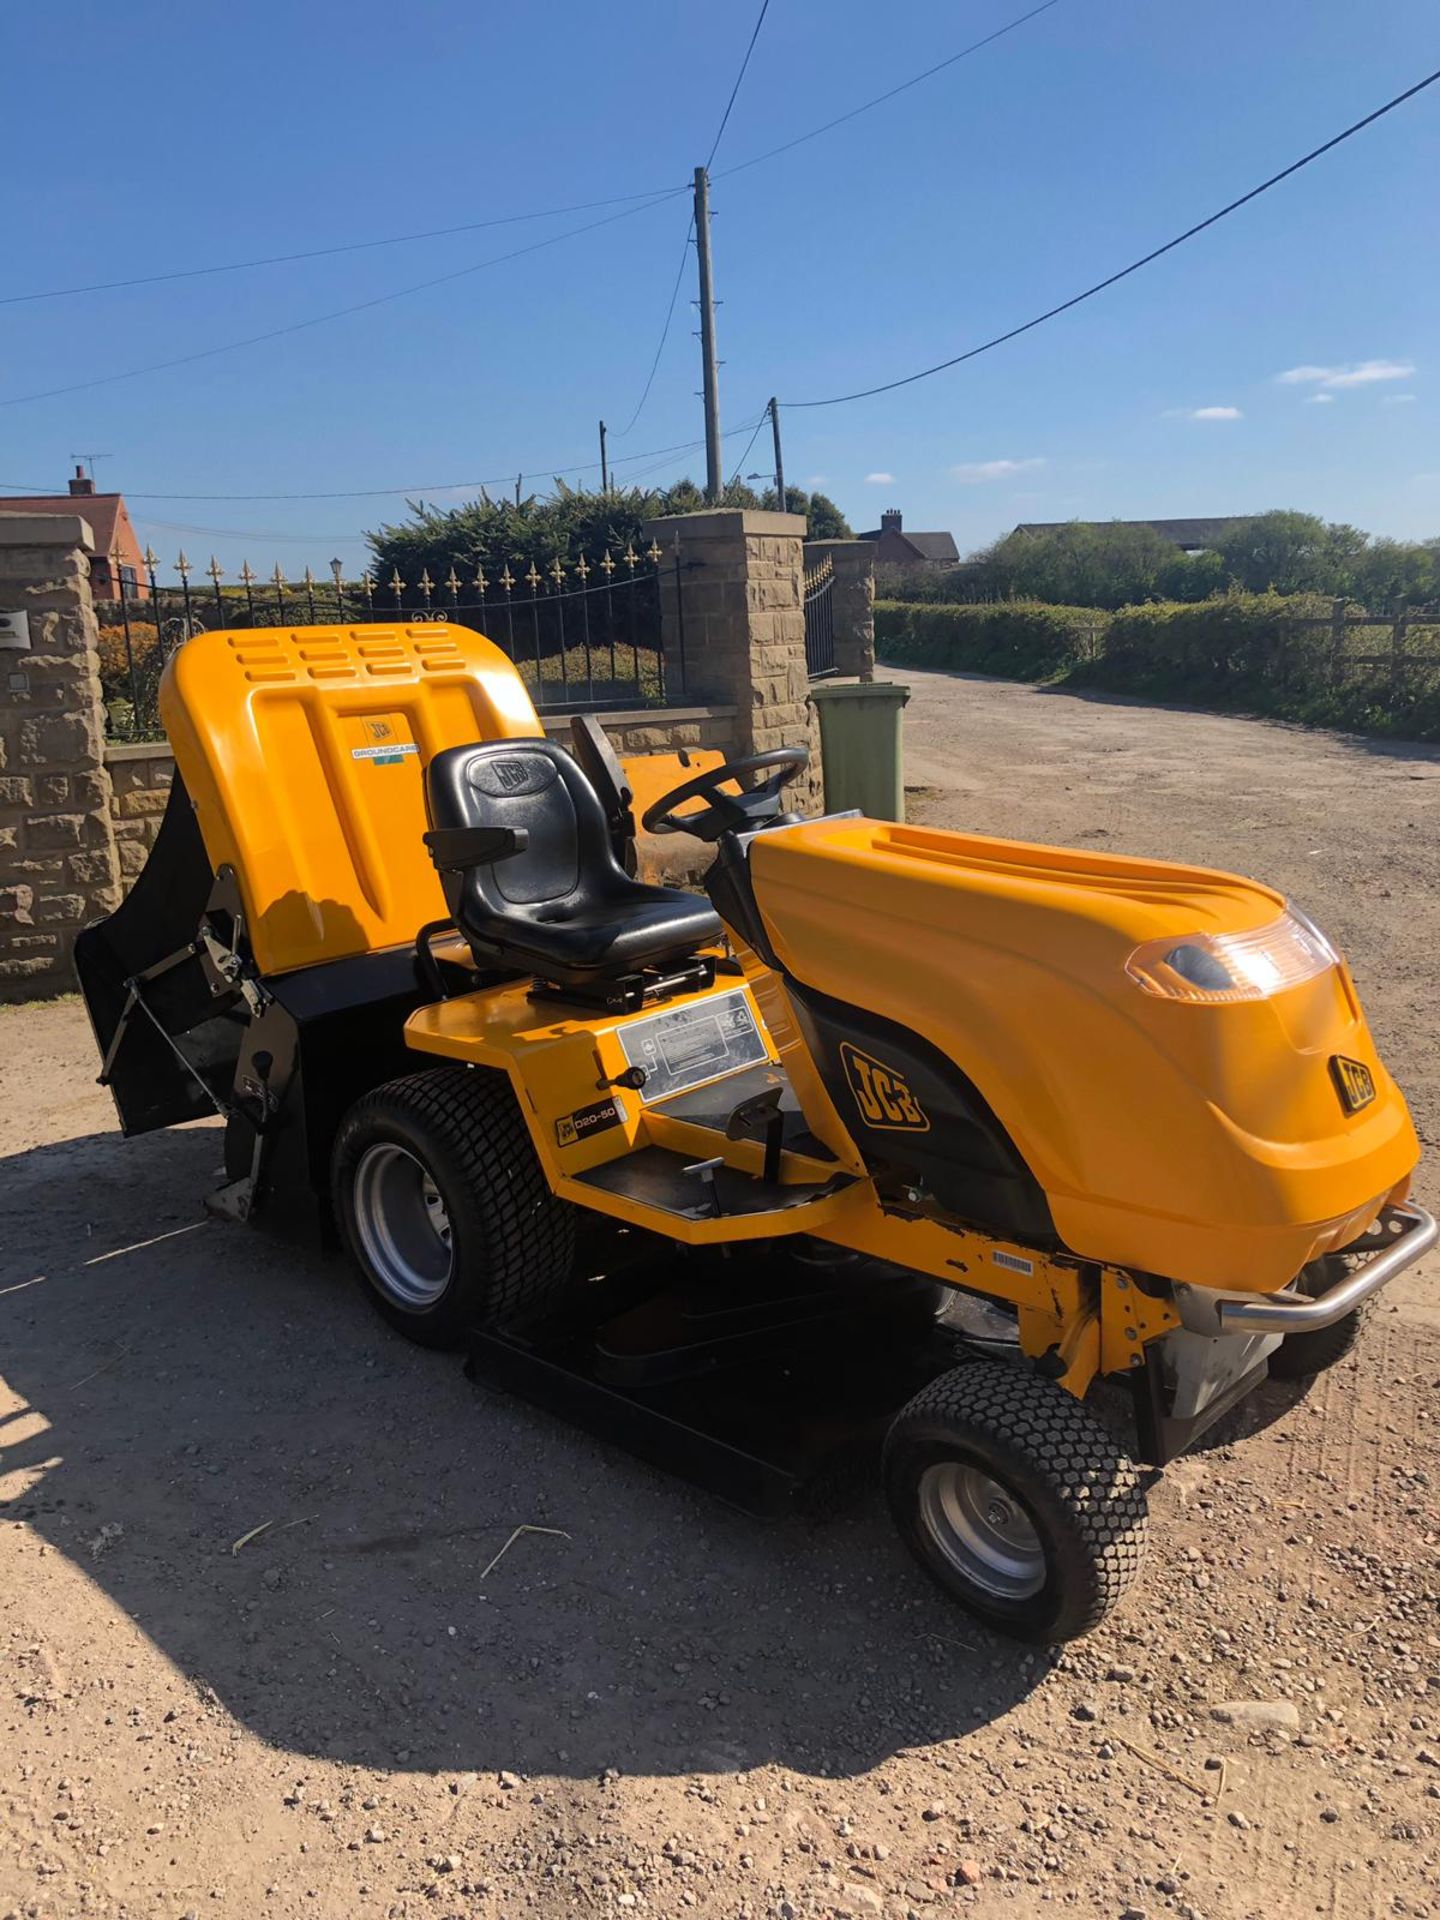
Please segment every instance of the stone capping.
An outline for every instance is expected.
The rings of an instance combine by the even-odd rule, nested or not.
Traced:
[[[7,511],[5,502],[0,499],[0,546],[35,547],[55,545],[70,548],[80,547],[89,552],[95,551],[95,536],[89,523],[79,514],[31,514]]]
[[[701,539],[739,534],[766,537],[804,537],[806,522],[803,515],[747,509],[716,509],[689,514],[673,515],[647,520],[644,524],[645,533],[663,542],[663,534],[683,531],[686,537]]]
[[[107,741],[104,748],[104,758],[107,764],[166,758],[173,758],[173,749],[166,738],[152,741],[139,741],[133,742]]]
[[[683,708],[677,707],[647,708],[620,710],[598,710],[582,708],[558,710],[548,709],[539,716],[546,731],[568,729],[571,718],[589,712],[606,728],[636,726],[663,727],[669,725],[735,718],[739,711],[736,705],[709,704]]]

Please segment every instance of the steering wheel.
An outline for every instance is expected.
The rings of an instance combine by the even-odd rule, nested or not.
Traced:
[[[643,814],[641,824],[644,831],[657,834],[690,833],[707,842],[716,842],[724,831],[751,832],[774,821],[780,815],[780,794],[809,764],[809,752],[805,747],[783,747],[726,762],[698,775],[659,797]],[[722,785],[759,772],[768,775],[754,786],[734,794],[721,791]],[[675,808],[692,799],[705,800],[706,807],[688,815],[677,814]]]

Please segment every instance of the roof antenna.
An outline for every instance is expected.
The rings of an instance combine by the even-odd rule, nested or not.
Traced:
[[[93,486],[95,478],[94,468],[96,460],[114,457],[112,454],[104,452],[72,452],[71,458],[85,463],[88,468],[89,478]]]

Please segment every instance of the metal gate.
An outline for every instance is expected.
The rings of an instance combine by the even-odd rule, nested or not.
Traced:
[[[812,679],[828,676],[835,672],[833,609],[834,563],[828,557],[804,574],[804,610],[807,671]]]
[[[686,674],[682,567],[653,544],[638,554],[629,544],[620,552],[552,560],[542,568],[533,562],[467,565],[464,579],[453,565],[439,583],[423,570],[415,581],[367,574],[347,582],[340,561],[288,580],[279,565],[265,578],[244,564],[231,584],[214,559],[201,570],[181,553],[175,565],[177,587],[159,583],[159,557],[147,549],[143,577],[121,581],[120,599],[99,605],[101,672],[110,737],[147,738],[159,735],[156,693],[165,661],[184,640],[206,629],[454,620],[482,632],[510,655],[539,710],[608,709],[671,704],[684,699]],[[675,643],[668,653],[662,639],[661,596],[663,579],[674,574]]]

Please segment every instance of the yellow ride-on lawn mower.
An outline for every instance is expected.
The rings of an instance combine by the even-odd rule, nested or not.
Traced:
[[[125,1132],[223,1113],[228,1179],[212,1206],[251,1224],[307,1219],[343,1243],[380,1312],[418,1342],[469,1347],[472,1374],[543,1404],[757,1511],[829,1496],[880,1451],[887,1499],[904,1540],[944,1590],[997,1628],[1027,1640],[1062,1641],[1096,1625],[1138,1570],[1146,1526],[1141,1463],[1163,1465],[1270,1373],[1305,1376],[1349,1350],[1364,1302],[1436,1240],[1436,1223],[1406,1198],[1419,1149],[1403,1099],[1376,1055],[1347,967],[1318,929],[1267,887],[1222,873],[784,808],[803,749],[690,768],[643,810],[648,832],[686,831],[715,847],[704,898],[633,878],[634,792],[655,789],[654,766],[619,764],[595,721],[576,723],[573,754],[548,741],[519,675],[498,648],[463,627],[433,624],[208,632],[185,643],[168,667],[160,702],[178,770],[159,840],[126,903],[80,938],[76,962]],[[1102,1375],[1129,1383],[1135,1420],[1130,1449],[1082,1403]]]

